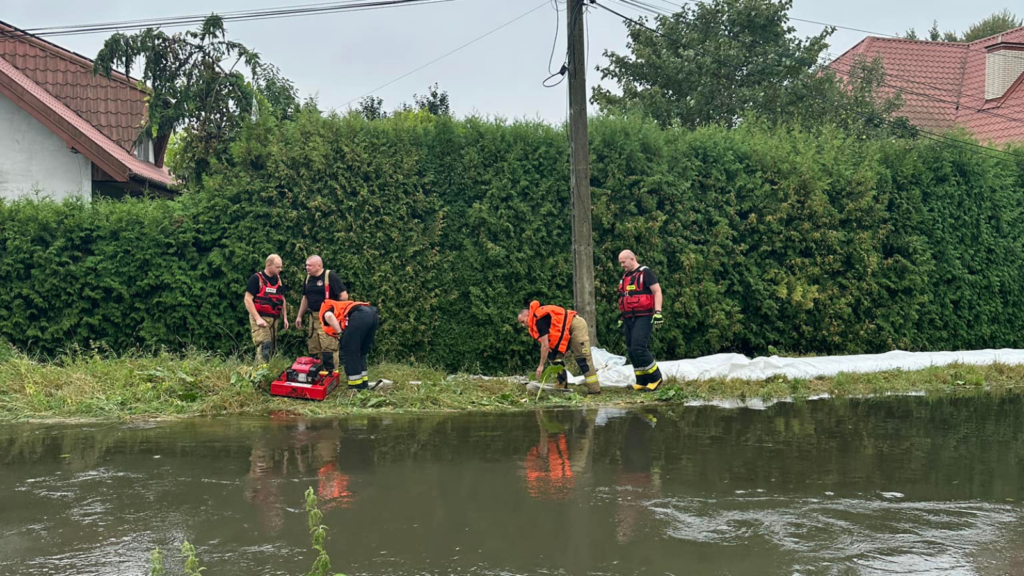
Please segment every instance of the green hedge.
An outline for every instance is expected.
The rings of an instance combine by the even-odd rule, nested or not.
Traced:
[[[250,348],[242,295],[246,279],[271,251],[283,254],[292,310],[297,309],[304,257],[316,252],[350,284],[353,297],[378,304],[383,316],[376,357],[493,372],[520,368],[534,361],[535,348],[513,317],[528,299],[571,305],[570,205],[566,132],[539,122],[456,121],[413,113],[371,123],[354,116],[322,116],[307,111],[291,122],[260,121],[232,147],[230,163],[216,167],[202,187],[174,201],[12,202],[0,204],[0,309],[8,311],[0,335],[29,352],[51,354],[71,346],[101,346],[114,350],[194,347],[225,352]],[[593,118],[591,127],[595,241],[601,344],[622,353],[622,338],[614,331],[618,250],[631,248],[658,273],[665,293],[666,324],[656,332],[656,354],[665,359],[721,352],[856,353],[903,349],[957,349],[1024,345],[1024,293],[1021,289],[1024,191],[1020,164],[965,146],[929,141],[866,141],[824,128],[814,133],[747,126],[738,129],[664,130],[634,119]],[[302,351],[302,339],[295,332],[282,337],[289,353]]]

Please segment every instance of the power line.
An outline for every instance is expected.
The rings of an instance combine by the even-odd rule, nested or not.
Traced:
[[[348,106],[357,101],[399,81],[465,48],[481,40],[518,21],[549,4],[549,0],[544,0],[544,2],[497,27],[422,65],[382,85],[375,88],[364,94],[345,103],[343,107]]]
[[[973,142],[963,141],[940,134],[917,128],[917,132],[933,139],[940,139],[945,142],[952,143],[966,149],[995,158],[1004,159],[1016,158],[1016,156],[1001,150],[987,147]],[[674,42],[678,45],[683,45],[679,40],[647,25],[633,18],[627,16],[607,6],[602,2],[593,2],[599,7],[637,26],[645,29],[652,33]],[[692,46],[691,49],[707,57],[732,67],[736,67],[736,63],[726,61]],[[850,111],[869,120],[891,124],[891,121],[877,115],[872,116],[855,110]],[[762,75],[750,74],[754,76],[759,76],[764,79],[769,79]]]
[[[236,12],[221,16],[225,22],[253,21],[345,12],[353,12],[416,5],[424,5],[450,2],[455,0],[380,0],[358,1],[349,0],[344,2],[308,5],[297,7],[284,7]],[[0,35],[13,38],[28,36],[41,38],[50,37],[105,33],[161,27],[185,27],[202,23],[209,15],[193,15],[130,21],[127,25],[116,22],[71,26],[61,28],[53,27],[42,30],[36,34],[31,30],[1,31]]]
[[[208,17],[209,13],[180,16],[157,17],[118,21],[96,24],[75,24],[59,26],[27,28],[21,31],[35,35],[53,31],[64,31],[101,26],[126,26],[135,24],[142,25],[155,21],[199,18],[200,19]],[[295,9],[311,7],[319,7],[355,3],[362,0],[349,0],[345,1],[288,6],[287,8]],[[265,10],[272,10],[273,8],[257,9],[217,12],[222,16],[256,13]]]

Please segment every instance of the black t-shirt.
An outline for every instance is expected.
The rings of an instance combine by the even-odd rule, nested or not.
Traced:
[[[548,335],[550,331],[552,321],[550,315],[546,315],[541,317],[536,320],[535,324],[538,334],[538,336],[542,338]]]
[[[319,314],[320,309],[325,299],[324,277],[326,273],[321,273],[321,275],[316,277],[311,276],[304,286],[303,293],[307,300],[308,310],[312,312],[314,315]],[[340,300],[342,292],[347,290],[340,277],[332,269],[329,279],[330,299],[335,300]]]
[[[642,278],[644,287],[649,290],[653,286],[658,284],[658,280],[654,272],[648,268],[645,268],[642,272],[643,278]],[[636,272],[634,269],[634,273]]]
[[[260,277],[261,273],[256,273],[251,276],[248,281],[246,291],[254,296],[258,295],[260,291]],[[272,286],[279,286],[278,294],[284,294],[284,288],[280,281],[279,276],[267,276],[268,284]]]

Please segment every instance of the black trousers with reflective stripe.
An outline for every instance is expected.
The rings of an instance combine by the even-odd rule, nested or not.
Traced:
[[[652,316],[639,316],[623,319],[623,330],[629,359],[636,373],[655,364],[655,360],[650,350],[650,342],[653,330]],[[659,369],[649,374],[640,374],[636,376],[638,384],[645,385],[661,380],[661,373]]]
[[[359,306],[351,311],[348,318],[348,325],[341,338],[340,348],[344,358],[345,374],[350,378],[367,372],[367,356],[374,342],[379,323],[379,317],[377,308],[372,306]]]

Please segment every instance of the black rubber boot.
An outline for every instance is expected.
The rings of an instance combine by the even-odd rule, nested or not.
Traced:
[[[330,373],[335,370],[333,352],[323,352],[321,355],[321,370]]]
[[[270,360],[274,353],[274,345],[272,341],[262,342],[259,349],[260,361],[262,362],[266,362]]]

